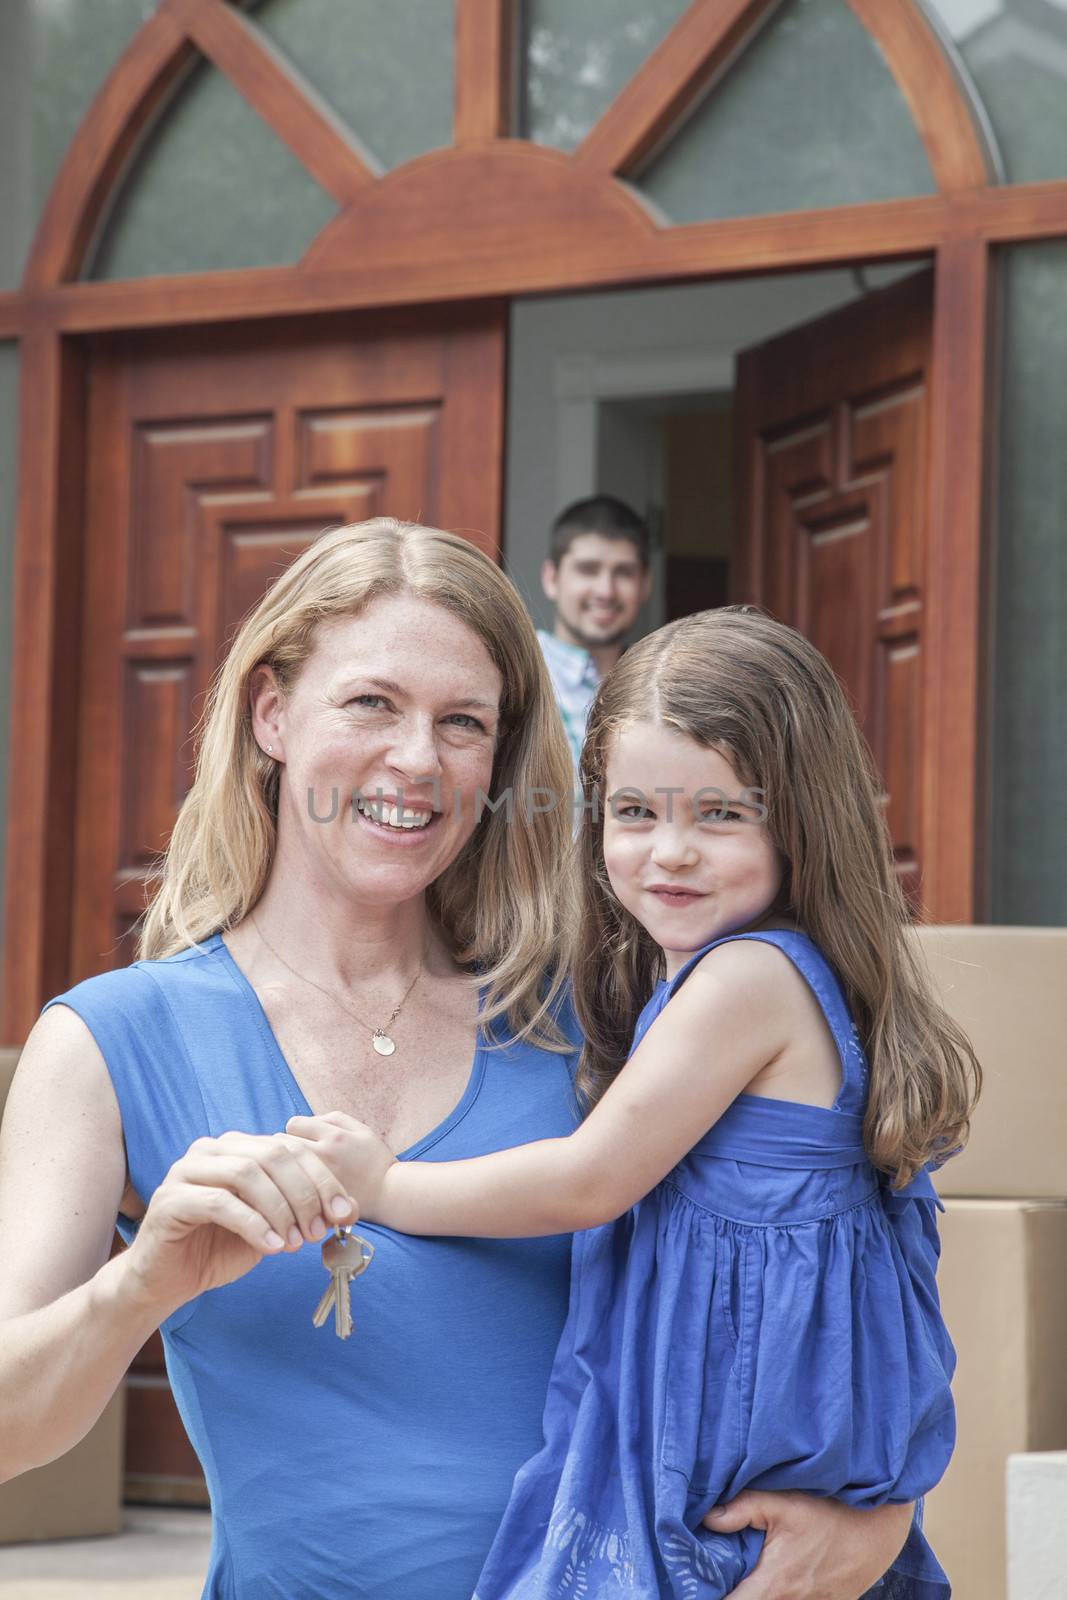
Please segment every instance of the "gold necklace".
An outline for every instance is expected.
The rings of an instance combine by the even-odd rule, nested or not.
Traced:
[[[249,918],[262,942],[276,959],[301,981],[309,985],[341,1007],[358,1022],[372,1033],[372,1045],[376,1052],[383,1056],[391,1056],[396,1050],[396,1044],[388,1031],[397,1017],[424,969],[425,950],[423,954],[423,961],[397,1006],[393,1010],[384,1026],[374,1027],[360,1018],[346,1002],[299,972],[286,961],[267,939],[254,916],[250,914]]]

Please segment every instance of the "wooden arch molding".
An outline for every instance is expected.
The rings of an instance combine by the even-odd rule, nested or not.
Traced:
[[[453,247],[478,258],[527,256],[533,234],[539,251],[567,252],[576,223],[600,242],[599,254],[615,256],[626,234],[631,243],[657,229],[660,220],[619,178],[627,179],[662,142],[776,8],[779,0],[694,0],[571,156],[509,137],[512,0],[457,0],[454,144],[382,175],[375,162],[305,80],[227,0],[163,0],[158,12],[135,35],[87,113],[54,180],[28,259],[23,288],[49,290],[78,278],[88,248],[144,130],[199,53],[221,71],[342,209],[312,244],[300,267],[338,267],[357,255],[365,268],[369,247],[383,262],[410,257],[411,207],[420,207],[422,240],[446,238],[448,217],[463,217],[463,236]],[[845,0],[878,45],[915,119],[939,192],[946,197],[983,187],[994,177],[991,156],[947,54],[916,0]]]

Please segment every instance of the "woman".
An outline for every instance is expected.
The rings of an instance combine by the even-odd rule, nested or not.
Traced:
[[[567,1307],[568,1240],[419,1240],[364,1227],[377,1253],[353,1291],[356,1336],[343,1342],[310,1321],[325,1282],[317,1242],[357,1209],[308,1142],[279,1133],[292,1113],[358,1115],[407,1159],[451,1159],[565,1131],[574,1124],[574,1031],[562,987],[562,873],[570,811],[543,798],[570,794],[569,758],[534,634],[512,585],[468,543],[447,534],[381,519],[324,536],[288,569],[244,623],[220,672],[205,719],[196,780],[180,814],[135,967],[90,979],[46,1007],[23,1053],[5,1120],[0,1175],[0,1251],[6,1266],[0,1308],[0,1476],[8,1477],[62,1454],[93,1424],[144,1338],[161,1326],[174,1392],[210,1484],[216,1521],[206,1596],[467,1600],[519,1464],[536,1448],[551,1359]],[[717,1525],[771,1527],[762,1567],[736,1592],[746,1600],[854,1600],[888,1565],[908,1530],[908,1507],[861,1514],[799,1496],[746,1495]],[[107,1261],[115,1217],[131,1248]]]

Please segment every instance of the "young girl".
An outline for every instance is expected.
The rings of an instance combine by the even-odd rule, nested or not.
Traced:
[[[590,1113],[573,1134],[457,1163],[398,1162],[370,1130],[346,1117],[293,1120],[288,1130],[332,1145],[325,1154],[371,1221],[410,1233],[507,1237],[575,1231],[571,1303],[546,1400],[543,1449],[520,1470],[475,1600],[585,1600],[620,1595],[707,1600],[730,1593],[757,1563],[763,1535],[706,1531],[703,1514],[745,1488],[809,1491],[862,1507],[917,1500],[941,1478],[953,1449],[952,1347],[938,1311],[936,1196],[925,1169],[962,1144],[981,1074],[967,1041],[935,1002],[912,953],[871,760],[834,673],[804,637],[755,611],[728,608],[675,621],[628,651],[597,692],[583,754],[582,900],[573,996],[586,1041],[576,1084]],[[894,1600],[944,1600],[950,1590],[916,1514],[906,1548],[872,1595]]]

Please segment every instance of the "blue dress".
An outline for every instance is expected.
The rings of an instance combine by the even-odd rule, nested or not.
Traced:
[[[919,1500],[907,1543],[890,1572],[869,1591],[871,1600],[946,1600],[950,1587],[921,1530],[921,1496],[943,1476],[956,1435],[949,1383],[956,1358],[939,1312],[935,1280],[938,1200],[926,1172],[894,1195],[866,1158],[861,1139],[868,1073],[864,1053],[837,978],[810,938],[798,932],[737,935],[776,945],[805,978],[821,1006],[842,1060],[842,1086],[832,1109],[743,1094],[652,1192],[618,1221],[574,1235],[569,1313],[554,1363],[544,1417],[544,1446],[517,1474],[507,1509],[477,1586],[475,1600],[615,1600],[620,1596],[707,1600],[728,1594],[752,1571],[761,1550],[763,1533],[718,1534],[700,1527],[705,1511],[746,1488],[807,1491],[862,1508]],[[670,983],[661,982],[637,1022],[633,1049],[698,961],[718,940],[695,953]],[[714,1071],[714,1046],[706,1050],[704,1070]]]

